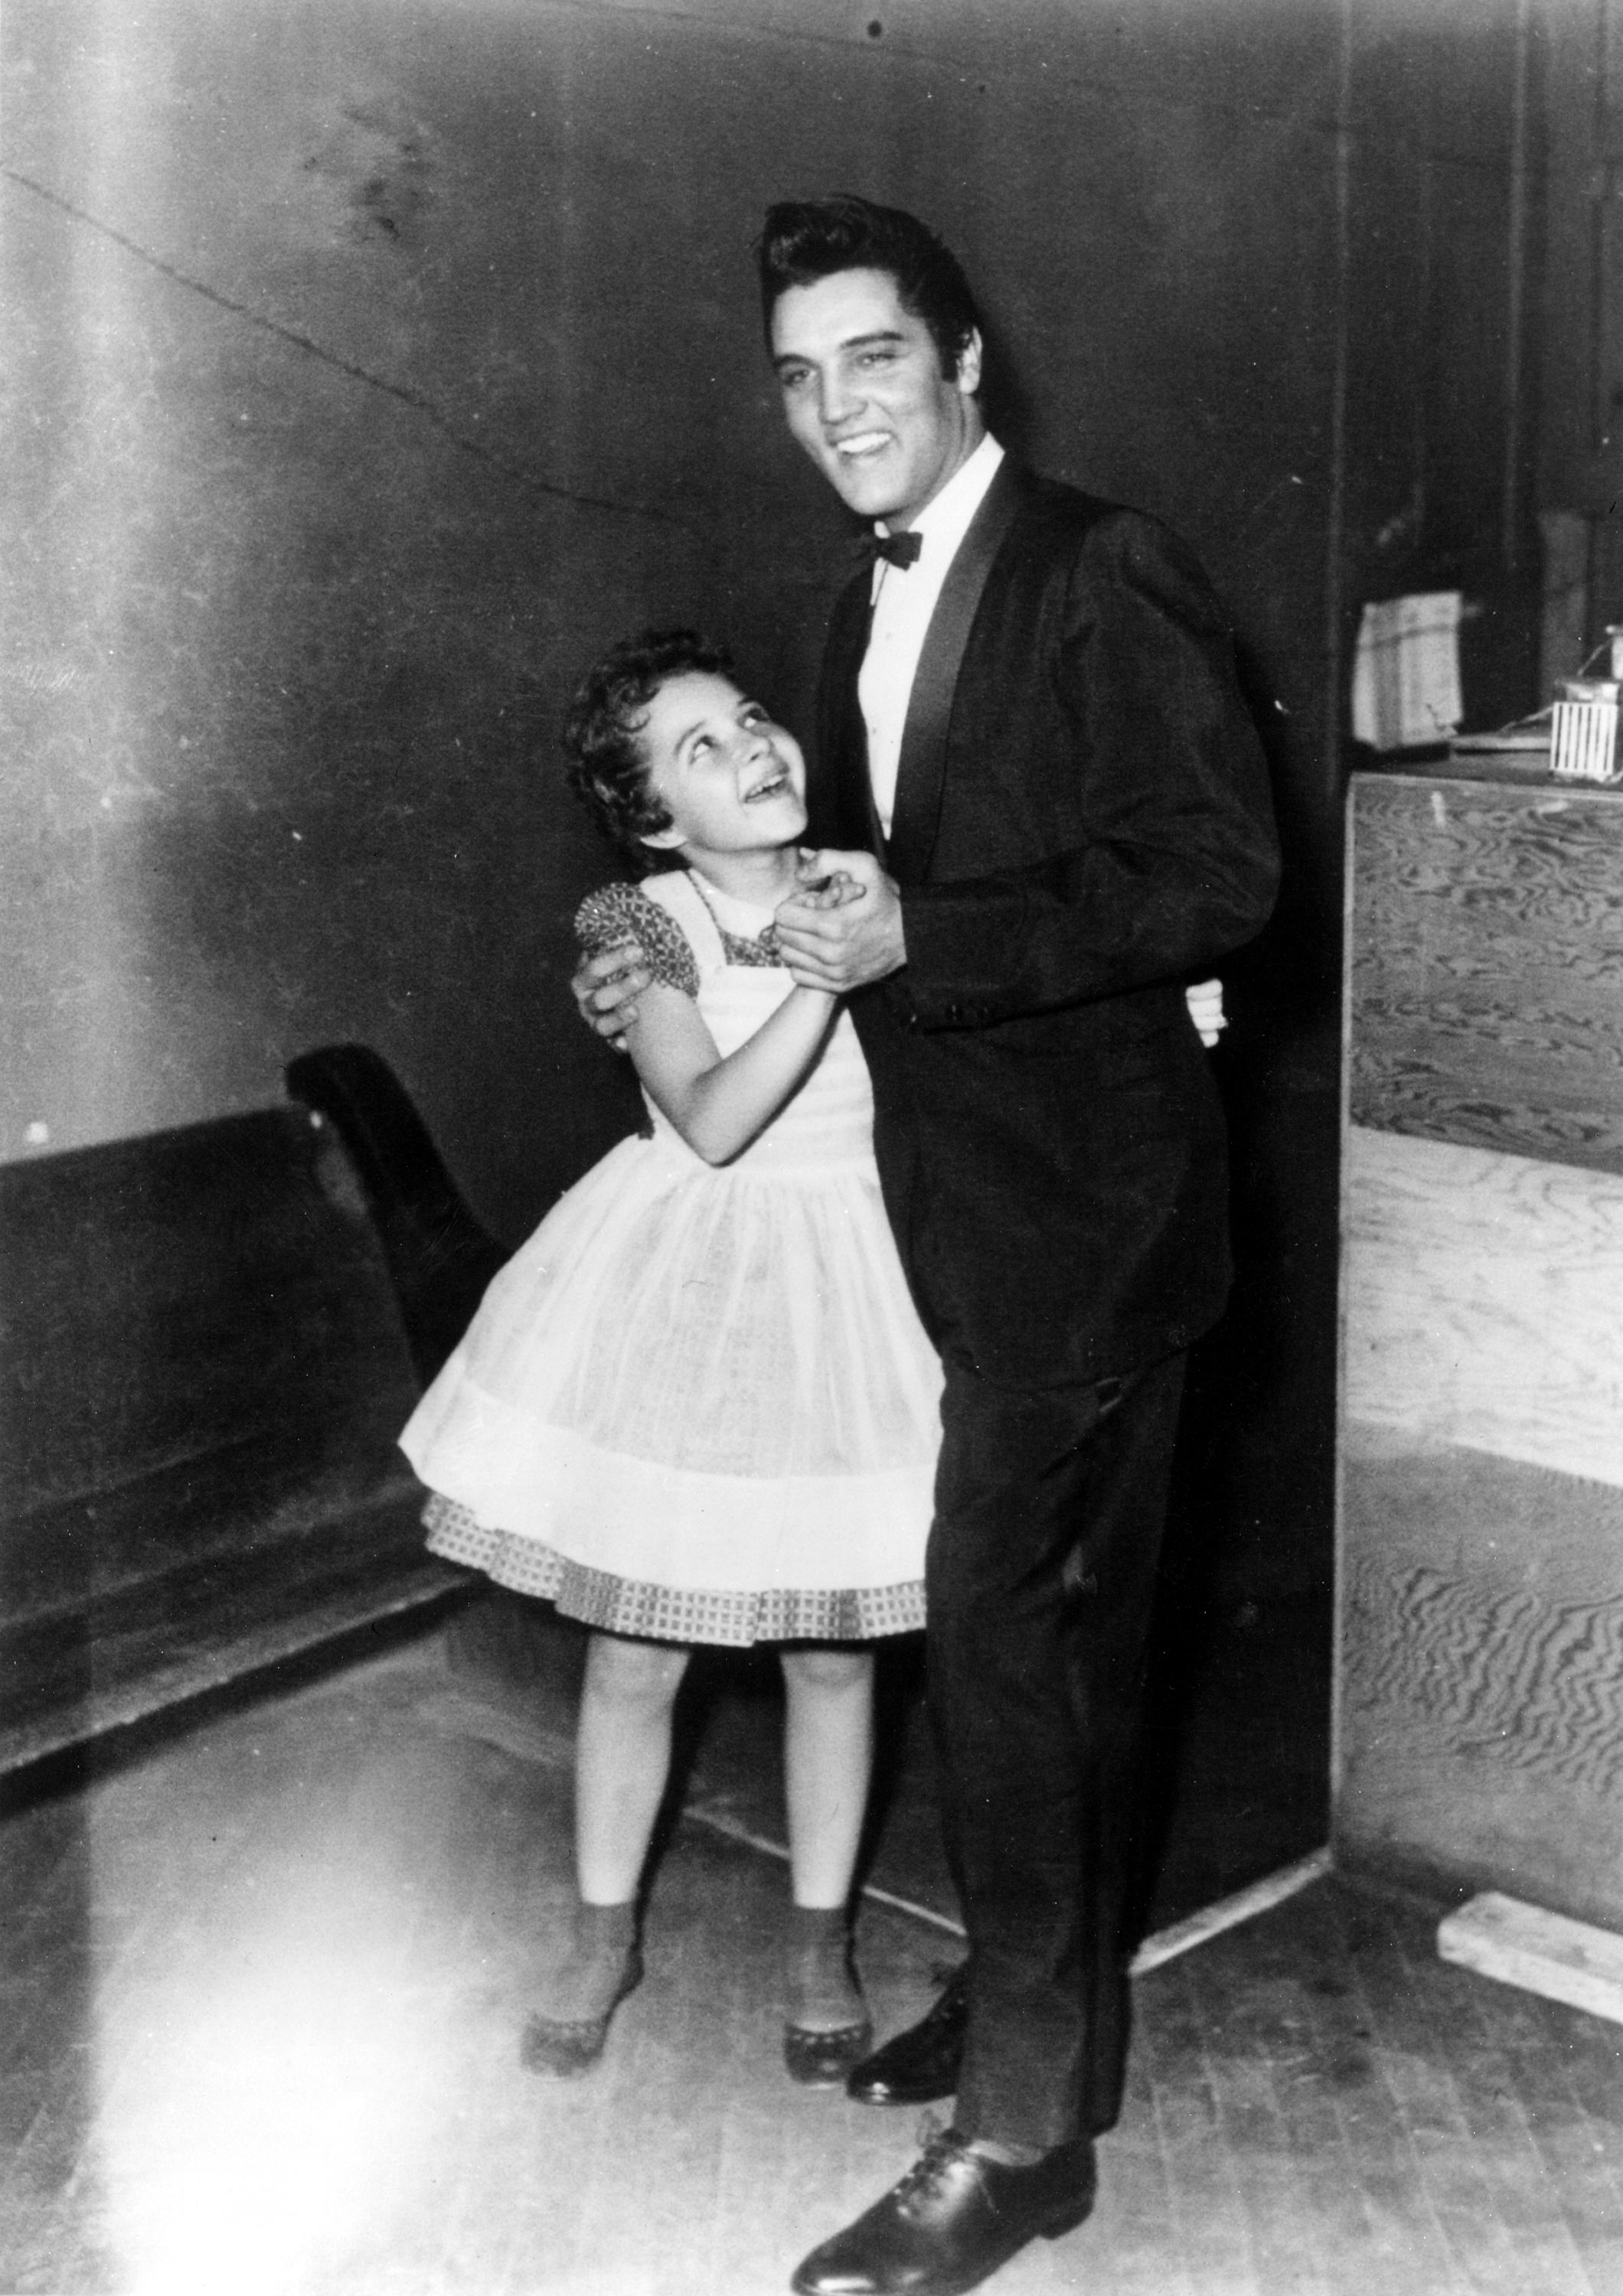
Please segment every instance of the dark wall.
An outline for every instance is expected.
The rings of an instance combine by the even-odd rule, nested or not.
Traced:
[[[573,1023],[563,989],[572,907],[606,865],[559,791],[553,730],[573,676],[600,643],[648,618],[696,619],[729,636],[787,714],[803,717],[821,611],[844,549],[841,514],[782,437],[752,298],[748,249],[767,198],[847,186],[918,208],[952,240],[985,294],[1016,436],[1051,472],[1160,510],[1194,539],[1232,603],[1274,752],[1293,867],[1281,929],[1237,982],[1231,1052],[1261,1386],[1308,1434],[1321,1513],[1328,1504],[1338,816],[1350,636],[1362,596],[1502,563],[1508,447],[1533,418],[1511,351],[1533,291],[1519,169],[1545,21],[1510,0],[151,0],[137,12],[85,0],[8,0],[4,14],[6,587],[0,1158],[149,1129],[274,1100],[291,1054],[340,1037],[375,1045],[406,1078],[480,1211],[511,1240],[625,1123],[624,1076]]]

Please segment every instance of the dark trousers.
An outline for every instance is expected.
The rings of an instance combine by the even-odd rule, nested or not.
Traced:
[[[946,1845],[969,1940],[969,2018],[954,2124],[962,2135],[1046,2148],[1109,2126],[1117,2113],[1127,2043],[1127,1988],[1120,1929],[1134,1853],[1134,1764],[1148,1637],[1185,1364],[1182,1354],[1119,1381],[1033,1393],[1009,1392],[949,1365],[943,1409],[943,1438],[927,1565],[929,1702],[940,1761]]]

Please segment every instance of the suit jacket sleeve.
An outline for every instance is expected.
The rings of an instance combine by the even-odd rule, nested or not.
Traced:
[[[1080,831],[1067,849],[1029,864],[964,877],[950,866],[902,890],[907,967],[894,980],[919,1027],[976,1027],[1198,974],[1255,936],[1267,918],[1278,884],[1278,849],[1261,746],[1236,682],[1231,634],[1200,567],[1166,529],[1135,512],[1116,512],[1087,529],[1066,566],[1051,570],[1042,594],[1034,645],[1032,601],[990,633],[986,655],[964,663],[990,708],[1033,679],[1009,716],[1034,752],[1013,771],[1071,777],[1066,812]],[[954,759],[952,774],[976,775],[974,755]],[[982,716],[984,739],[998,740],[998,718]]]

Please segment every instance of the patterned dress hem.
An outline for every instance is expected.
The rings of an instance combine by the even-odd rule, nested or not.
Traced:
[[[602,1632],[704,1645],[748,1646],[758,1643],[866,1641],[920,1629],[925,1619],[924,1585],[917,1579],[889,1587],[829,1589],[692,1589],[631,1580],[576,1562],[539,1540],[502,1530],[482,1521],[454,1500],[434,1493],[423,1511],[429,1550],[446,1560],[474,1569],[515,1592],[551,1601],[561,1612]]]

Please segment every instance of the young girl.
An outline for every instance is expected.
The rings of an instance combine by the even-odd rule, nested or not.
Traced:
[[[787,1696],[785,1778],[793,1901],[785,1943],[785,2059],[799,2081],[835,2085],[868,2050],[871,2030],[851,1964],[845,1918],[871,1761],[872,1639],[923,1625],[922,1566],[938,1431],[939,1366],[911,1306],[877,1190],[867,1073],[851,1024],[828,993],[794,986],[772,950],[773,910],[794,891],[805,816],[801,750],[730,679],[726,656],[684,631],[623,641],[588,673],[564,734],[575,786],[644,881],[590,896],[576,923],[589,949],[637,940],[653,978],[625,1034],[648,1107],[647,1134],[623,1141],[564,1196],[491,1285],[467,1335],[412,1415],[401,1445],[427,1486],[431,1546],[590,1626],[576,1751],[577,1905],[570,1937],[523,2038],[524,2062],[555,2076],[581,2071],[601,2054],[613,2009],[639,1980],[636,1895],[669,1767],[672,1704],[694,1644],[780,1644]]]
[[[570,1932],[522,2040],[525,2064],[555,2076],[581,2072],[601,2054],[614,2008],[640,1979],[637,1892],[669,1769],[673,1700],[695,1644],[779,1644],[787,1693],[785,1781],[792,1892],[784,1952],[785,2061],[796,2080],[833,2086],[867,2053],[872,2033],[850,1959],[846,1915],[871,1763],[872,1640],[923,1625],[923,1555],[938,1436],[939,1365],[912,1308],[878,1193],[868,1077],[852,1024],[829,994],[794,985],[773,950],[773,914],[797,886],[804,770],[798,745],[731,681],[727,658],[687,631],[649,633],[613,647],[582,682],[565,731],[572,781],[644,882],[593,894],[576,922],[589,951],[638,944],[647,976],[623,1032],[647,1102],[648,1131],[622,1142],[567,1193],[491,1285],[469,1332],[411,1418],[401,1444],[429,1489],[430,1546],[590,1626],[575,1757],[577,1902]],[[1222,1022],[1215,983],[1190,994],[1191,1014],[1209,1044]]]

